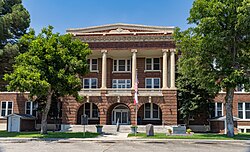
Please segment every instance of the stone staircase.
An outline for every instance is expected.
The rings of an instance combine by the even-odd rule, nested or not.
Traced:
[[[83,125],[71,125],[67,128],[65,128],[60,131],[82,132],[83,132],[84,128]],[[108,133],[114,134],[117,133],[117,129],[116,125],[104,125],[103,128],[103,132]],[[167,126],[157,125],[159,126],[154,126],[154,132],[157,133],[166,133],[167,131],[167,129],[172,128],[171,126]],[[131,131],[130,127],[132,126],[130,125],[120,125],[120,127],[119,132],[124,133],[130,133]],[[86,125],[85,127],[85,131],[92,132],[96,132],[96,128],[95,125]],[[146,125],[139,125],[137,131],[140,132],[146,132]]]

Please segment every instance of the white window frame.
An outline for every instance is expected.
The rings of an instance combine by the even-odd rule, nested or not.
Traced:
[[[153,118],[153,103],[149,103],[150,105],[150,118],[146,118],[145,116],[147,115],[145,115],[146,111],[146,104],[144,104],[144,120],[160,120],[160,107],[156,104],[158,107],[158,118]]]
[[[113,71],[111,72],[116,73],[122,73],[125,72],[123,73],[131,72],[131,68],[132,64],[131,63],[131,59],[113,59]],[[120,71],[119,68],[119,61],[120,61],[123,60],[125,61],[125,71]],[[128,61],[130,61],[130,65],[128,70],[128,68]],[[115,68],[115,60],[117,64],[116,67],[116,71]]]
[[[250,104],[249,102],[240,102],[237,104],[242,103],[242,110],[241,109],[240,111],[242,111],[243,114],[243,118],[240,119],[245,120],[250,120],[250,118],[246,118],[246,112],[249,111],[250,111],[250,110],[246,110],[246,106],[245,105],[246,103]],[[239,108],[236,110],[238,110],[238,114],[239,113]]]
[[[99,72],[98,69],[98,59],[96,58],[92,58],[94,59],[88,59],[89,61],[89,66],[90,72]],[[97,68],[96,70],[93,70],[93,60],[97,60],[97,66],[96,64]]]
[[[128,87],[129,88],[131,88],[131,83],[131,79],[113,79],[112,82],[112,88],[114,88],[113,85],[116,84],[116,89],[121,89],[123,88],[118,88],[119,82],[119,80],[125,80],[125,83],[124,83],[126,90],[127,88],[127,86],[129,83],[130,85],[130,87]],[[128,82],[129,80],[130,82]],[[114,83],[114,81],[115,81],[115,82]],[[121,85],[121,84],[120,83],[120,85]]]
[[[98,79],[97,78],[83,78],[83,85],[83,89],[94,89],[98,88]],[[87,79],[89,80],[89,88],[85,88],[85,84],[84,81]],[[92,82],[93,79],[97,80],[96,81],[96,88],[92,88],[92,84],[91,86]]]
[[[98,112],[98,116],[97,117],[93,117],[93,103],[89,103],[90,105],[90,116],[87,118],[90,119],[95,120],[99,118],[99,109]],[[83,114],[85,114],[85,108],[86,102],[83,106]],[[98,107],[97,106],[97,108],[98,108]]]
[[[25,104],[25,114],[27,114],[32,115],[34,110],[36,110],[37,110],[38,106],[39,105],[35,102],[31,101],[26,101]],[[27,110],[27,103],[30,102],[30,106],[29,113],[27,113],[28,108]],[[35,103],[35,107],[33,110],[33,106]],[[35,116],[37,116],[37,111],[36,111]]]
[[[159,88],[155,88],[157,89],[161,88],[161,79],[159,78],[145,78],[145,88],[147,88],[147,79],[151,79],[151,84],[153,85],[150,87],[154,89],[154,79],[159,79]],[[148,89],[149,89],[149,88],[148,87]]]
[[[222,117],[224,115],[223,110],[224,110],[223,105],[223,103],[221,102],[215,102],[215,117],[218,117],[218,110],[219,112],[218,107],[218,103],[221,104],[222,110],[221,108]]]
[[[145,71],[144,69],[145,72],[154,71],[154,72],[157,71],[161,71],[161,60],[162,59],[158,58],[157,59],[159,59],[159,69],[157,70],[154,69],[154,63],[155,65],[154,60],[155,59],[156,59],[157,58],[149,58],[145,58]],[[147,59],[151,59],[151,69],[147,69]]]
[[[0,112],[0,117],[2,117],[2,118],[7,116],[8,114],[8,104],[11,103],[12,103],[12,105],[11,110],[12,110],[11,114],[13,114],[13,108],[14,110],[13,106],[14,107],[13,103],[15,102],[11,101],[1,101],[0,110],[1,114]],[[3,111],[2,104],[4,102],[6,102],[5,115],[6,116],[2,116],[2,109]]]

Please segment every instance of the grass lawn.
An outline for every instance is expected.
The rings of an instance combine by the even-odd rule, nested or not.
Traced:
[[[25,138],[94,138],[98,136],[99,135],[98,133],[86,132],[84,137],[83,132],[47,132],[49,133],[45,135],[41,135],[40,132],[22,132],[18,133],[14,132],[0,131],[0,137],[8,137]]]
[[[200,134],[186,135],[167,135],[164,133],[156,133],[154,134],[156,135],[147,137],[145,133],[138,133],[137,132],[136,137],[135,134],[129,134],[128,137],[135,137],[145,138],[162,139],[206,139],[223,140],[250,140],[250,134],[238,134],[236,135],[232,138],[227,137],[226,135],[220,134],[211,134],[213,133]]]

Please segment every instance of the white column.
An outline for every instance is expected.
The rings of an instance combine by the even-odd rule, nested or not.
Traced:
[[[162,49],[163,55],[163,67],[162,72],[163,70],[162,75],[163,73],[162,78],[162,85],[163,83],[162,89],[167,89],[168,88],[167,83],[168,79],[167,81],[167,60],[168,50],[166,49]]]
[[[136,65],[136,56],[137,50],[135,49],[133,49],[131,50],[132,54],[132,84],[131,88],[134,89],[134,87],[136,80],[136,68],[137,70]]]
[[[102,54],[102,82],[101,89],[106,89],[107,88],[106,84],[107,78],[107,50],[101,50]]]
[[[170,50],[171,54],[171,58],[170,56],[171,60],[171,69],[170,67],[171,71],[171,83],[170,87],[173,88],[175,88],[175,49],[172,49]]]

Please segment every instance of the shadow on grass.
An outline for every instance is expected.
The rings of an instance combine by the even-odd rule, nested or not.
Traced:
[[[100,135],[98,133],[86,132],[84,136],[83,132],[48,132],[48,134],[42,135],[41,136],[40,132],[20,132],[18,133],[14,132],[0,131],[0,137],[8,137],[25,138],[94,138]]]
[[[209,133],[203,134],[183,135],[167,135],[164,133],[157,133],[153,136],[148,136],[144,133],[137,133],[136,135],[134,134],[129,134],[128,137],[137,137],[144,138],[161,139],[205,139],[222,140],[250,140],[250,134],[238,134],[236,135],[232,138],[225,136],[227,135],[221,134],[215,134]]]

